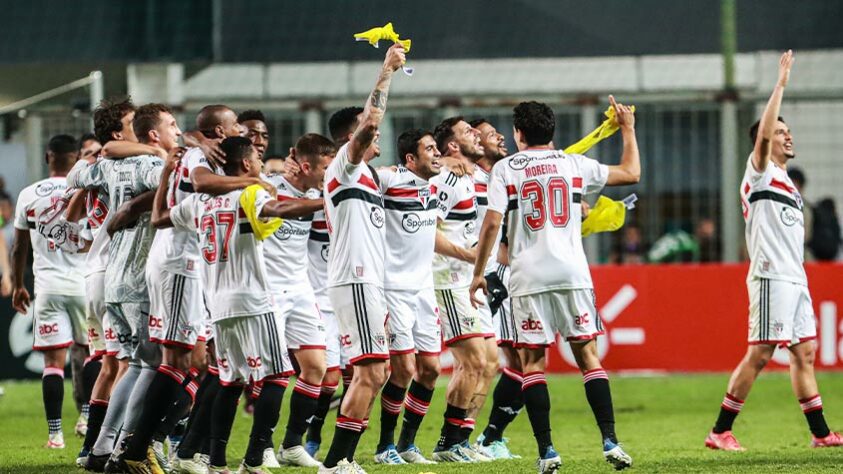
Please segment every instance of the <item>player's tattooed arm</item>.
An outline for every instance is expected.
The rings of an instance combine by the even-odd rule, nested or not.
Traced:
[[[395,44],[388,50],[379,76],[375,86],[366,103],[358,126],[349,145],[349,161],[355,165],[361,163],[365,152],[373,142],[385,113],[389,90],[393,73],[405,63],[405,55],[403,47],[399,44]]]
[[[272,200],[265,204],[262,208],[260,216],[270,218],[274,217],[285,218],[296,218],[308,216],[322,209],[324,203],[322,199],[296,199],[282,201]]]
[[[611,186],[626,185],[638,183],[641,175],[640,156],[635,130],[635,116],[631,107],[616,102],[613,96],[609,95],[610,105],[614,108],[617,122],[620,128],[623,142],[623,149],[620,165],[608,166],[608,175],[606,185]]]
[[[156,228],[163,228],[174,227],[170,217],[170,212],[167,200],[167,195],[169,188],[169,182],[171,174],[176,167],[184,153],[185,149],[180,147],[171,151],[164,163],[161,172],[161,177],[158,187],[155,191],[152,207],[151,220],[151,224]]]
[[[24,270],[27,265],[27,259],[30,249],[30,231],[27,229],[15,229],[15,235],[12,250],[12,269],[13,287],[12,298],[13,308],[25,315],[30,304],[30,295],[24,284]]]
[[[754,147],[752,164],[756,171],[763,172],[768,165],[771,154],[771,143],[776,130],[784,90],[789,80],[790,71],[794,61],[794,56],[792,50],[786,51],[779,59],[778,79],[777,83],[766,106],[763,114],[760,120],[757,138]]]
[[[112,140],[104,145],[101,152],[106,158],[115,159],[120,159],[134,156],[145,155],[149,155],[158,156],[163,159],[166,158],[166,152],[160,148],[136,142],[120,140]]]
[[[500,230],[503,215],[495,210],[488,209],[482,225],[477,246],[477,253],[474,265],[473,277],[469,292],[472,304],[476,308],[485,304],[482,300],[477,298],[475,294],[478,289],[481,289],[484,295],[487,294],[487,285],[484,273],[485,269],[485,265],[488,260],[492,250],[497,243],[496,239],[499,228]]]
[[[153,205],[154,197],[157,191],[146,191],[120,206],[114,216],[110,219],[106,230],[110,236],[122,229],[130,227],[137,222],[140,215],[151,210]]]

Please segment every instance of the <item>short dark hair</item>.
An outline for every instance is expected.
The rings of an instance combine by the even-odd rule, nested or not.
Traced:
[[[88,132],[89,133],[85,133],[79,138],[78,143],[78,150],[81,150],[82,147],[86,141],[93,140],[99,142],[99,141],[96,135],[92,133]]]
[[[453,116],[445,119],[434,128],[433,137],[436,142],[438,148],[443,154],[446,153],[446,147],[449,142],[453,140],[455,136],[455,133],[452,128],[458,123],[465,120],[463,116]]]
[[[751,141],[753,148],[757,140],[758,133],[760,126],[760,118],[751,126],[749,130],[749,134]],[[784,119],[778,115],[777,120],[783,123],[786,123]]]
[[[800,168],[796,167],[788,167],[787,173],[790,179],[800,188],[804,187],[807,182],[806,177],[804,173]]]
[[[144,143],[148,140],[148,135],[150,131],[155,129],[161,122],[160,113],[167,113],[172,114],[172,110],[166,105],[159,103],[149,103],[137,108],[132,124],[133,129],[139,142]]]
[[[243,160],[247,157],[249,152],[253,149],[251,141],[245,137],[230,137],[225,139],[220,143],[220,147],[226,157],[226,161],[223,165],[223,169],[226,175],[232,176],[237,174]]]
[[[128,96],[121,100],[115,99],[103,100],[95,110],[93,114],[94,124],[94,133],[98,141],[103,145],[113,140],[112,133],[122,131],[123,126],[121,121],[126,114],[137,109]]]
[[[295,151],[297,159],[302,158],[306,159],[313,165],[317,164],[319,159],[323,156],[336,154],[337,148],[333,141],[326,137],[315,133],[308,133],[299,138],[295,145]]]
[[[545,104],[534,101],[522,102],[513,109],[513,124],[514,128],[522,133],[523,138],[528,146],[549,144],[552,140],[555,129],[555,117],[551,108]]]
[[[472,128],[476,128],[483,124],[492,124],[485,118],[481,117],[473,120],[469,122]]]
[[[397,146],[400,163],[406,166],[407,162],[406,155],[410,154],[417,157],[418,151],[418,144],[423,137],[434,135],[431,131],[423,129],[410,129],[400,134],[397,141]]]
[[[361,107],[357,106],[343,108],[339,110],[332,115],[329,120],[328,126],[331,137],[336,145],[341,146],[345,142],[348,135],[356,130],[358,122],[357,117],[365,110]]]
[[[250,110],[245,110],[238,115],[237,120],[238,123],[241,124],[247,121],[252,121],[257,120],[266,123],[266,118],[262,111],[255,109],[248,109]]]
[[[78,142],[73,136],[65,134],[60,134],[52,137],[49,141],[47,146],[47,150],[55,155],[65,155],[78,152]]]

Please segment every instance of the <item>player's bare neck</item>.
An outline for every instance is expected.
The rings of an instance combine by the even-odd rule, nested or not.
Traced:
[[[304,182],[304,178],[300,173],[294,175],[288,172],[283,174],[283,178],[293,187],[300,192],[306,189]]]
[[[553,148],[551,144],[546,144],[544,145],[537,145],[529,146],[525,148],[525,151],[546,150],[552,150]]]

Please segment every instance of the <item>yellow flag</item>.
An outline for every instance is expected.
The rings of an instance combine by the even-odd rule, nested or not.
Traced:
[[[258,240],[263,241],[274,233],[283,223],[283,219],[279,218],[262,218],[258,216],[256,207],[257,193],[265,189],[259,185],[253,184],[244,189],[240,196],[240,206],[244,211],[255,236]]]
[[[564,149],[564,153],[575,154],[583,154],[601,141],[611,136],[616,133],[619,127],[615,119],[615,112],[613,107],[609,106],[604,113],[605,119],[600,126],[577,142]],[[633,113],[635,109],[633,105],[632,109]]]
[[[622,201],[615,201],[605,196],[600,196],[594,207],[590,211],[586,219],[582,222],[581,235],[585,237],[594,233],[609,232],[617,230],[623,226],[625,221],[626,207]]]
[[[367,30],[363,32],[354,34],[354,38],[358,41],[366,41],[371,45],[377,48],[379,40],[385,40],[401,44],[406,52],[409,52],[411,47],[411,39],[400,40],[399,34],[394,31],[391,21],[382,27],[378,27]]]

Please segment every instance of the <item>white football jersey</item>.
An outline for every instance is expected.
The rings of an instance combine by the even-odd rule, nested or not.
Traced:
[[[173,225],[181,230],[199,233],[200,262],[208,309],[214,322],[233,317],[256,315],[272,312],[267,275],[262,244],[255,236],[240,202],[241,189],[218,196],[193,193],[170,210],[170,217]],[[264,205],[272,199],[265,190],[259,190],[255,202],[256,213],[259,215]]]
[[[804,260],[804,223],[802,198],[785,170],[777,166],[770,160],[765,171],[759,172],[754,169],[750,154],[740,189],[742,209],[746,225],[745,236],[750,259],[748,279],[763,278],[784,280],[807,286],[807,279],[803,264]]]
[[[503,159],[494,166],[488,192],[489,210],[497,212],[508,218],[507,236],[511,271],[509,292],[513,297],[560,289],[587,289],[593,286],[581,239],[582,211],[582,195],[599,191],[607,183],[608,167],[581,155],[567,154],[560,150],[527,150]]]
[[[357,165],[350,164],[347,144],[341,147],[326,172],[324,191],[326,195],[325,201],[326,217],[331,244],[331,250],[328,261],[328,287],[357,283],[369,283],[383,288],[385,245],[385,218],[381,193],[369,166],[363,162]]]
[[[327,295],[327,272],[328,258],[330,251],[330,243],[324,211],[318,211],[314,215],[308,240],[308,279],[313,290],[317,298],[317,302],[320,307],[330,308],[330,302]]]
[[[402,166],[396,171],[388,169],[378,171],[380,189],[383,194],[387,234],[384,288],[389,289],[416,289],[433,287],[432,264],[434,253],[438,212],[436,197],[432,194],[430,183]]]
[[[490,171],[485,170],[478,165],[475,165],[475,170],[473,174],[475,194],[477,202],[477,217],[475,225],[475,239],[479,241],[479,235],[486,213],[488,206],[488,199],[487,190],[489,181],[491,176]],[[486,263],[484,274],[497,272],[499,266],[498,260],[499,244],[502,234],[503,220],[502,226],[499,230],[495,240],[496,244],[493,248],[489,258]]]
[[[198,278],[199,245],[195,232],[173,228],[157,230],[151,249],[148,264],[154,268],[181,275],[190,278]],[[213,171],[202,151],[197,146],[187,150],[170,176],[167,196],[169,209],[173,207],[184,200],[188,196],[195,192],[190,178],[193,170],[200,167]]]
[[[284,219],[282,226],[270,237],[264,241],[265,260],[271,287],[276,291],[309,285],[308,276],[308,243],[313,219],[313,215],[291,219]],[[280,174],[274,174],[265,179],[277,188],[277,200],[314,199],[319,197],[313,194],[296,189]]]
[[[460,247],[470,248],[477,244],[477,233],[476,228],[477,210],[473,179],[467,175],[458,177],[449,170],[443,167],[440,174],[431,179],[431,190],[435,191],[438,207],[438,218],[442,220],[438,227],[444,234],[450,242]],[[436,289],[452,289],[469,287],[471,282],[473,267],[471,263],[436,254],[433,261],[434,285]]]
[[[14,227],[19,230],[29,230],[31,245],[33,253],[33,266],[35,295],[49,294],[78,296],[86,294],[83,271],[85,259],[84,254],[63,252],[53,240],[42,235],[37,228],[38,223],[44,213],[49,213],[52,207],[58,203],[67,191],[66,177],[52,177],[34,183],[21,191],[17,200],[14,223]]]

